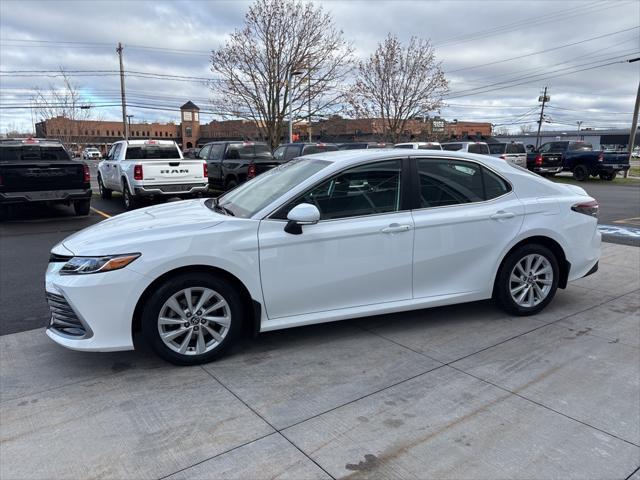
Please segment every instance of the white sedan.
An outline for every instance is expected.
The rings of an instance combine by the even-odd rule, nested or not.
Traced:
[[[159,356],[179,365],[207,362],[222,354],[242,331],[260,332],[318,323],[493,298],[511,315],[527,315],[539,312],[552,300],[558,287],[596,271],[600,254],[600,235],[597,230],[598,203],[577,186],[557,184],[493,157],[446,151],[358,150],[326,153],[297,158],[263,174],[216,199],[193,200],[155,206],[116,216],[72,235],[53,248],[46,276],[46,291],[52,314],[47,333],[57,343],[75,350],[110,351],[133,349],[133,336],[139,333]]]

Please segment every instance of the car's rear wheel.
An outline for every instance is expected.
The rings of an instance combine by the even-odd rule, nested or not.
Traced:
[[[546,246],[535,244],[527,244],[514,251],[505,259],[496,280],[495,298],[504,310],[515,315],[531,315],[539,312],[552,300],[557,290],[559,275],[559,269],[558,262],[554,254]]]
[[[617,172],[601,172],[599,175],[600,179],[606,181],[613,181],[616,177],[617,176]]]
[[[112,190],[108,189],[105,187],[102,179],[100,174],[98,174],[98,185],[100,196],[103,199],[110,199],[112,195]]]
[[[225,184],[226,190],[230,190],[234,188],[238,185],[238,183],[235,179],[231,178],[228,178]]]
[[[125,209],[128,210],[134,210],[137,206],[138,202],[136,198],[130,191],[128,185],[124,183],[122,196]]]
[[[193,365],[209,362],[222,355],[233,342],[241,330],[243,311],[241,297],[234,287],[221,277],[204,273],[180,275],[165,282],[152,294],[144,308],[142,318],[142,330],[144,338],[155,352],[165,360],[178,365]]]
[[[78,200],[73,203],[75,214],[78,216],[85,216],[89,214],[90,212],[90,200]]]
[[[588,179],[589,175],[589,172],[585,165],[579,165],[574,168],[573,172],[573,176],[576,180],[580,181],[584,181]]]

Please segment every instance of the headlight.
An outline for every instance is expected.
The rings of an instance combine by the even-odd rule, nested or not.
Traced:
[[[60,274],[65,274],[69,275],[78,274],[87,274],[117,270],[125,267],[139,257],[139,253],[134,254],[114,255],[95,257],[74,257],[70,260],[66,262],[60,271]]]

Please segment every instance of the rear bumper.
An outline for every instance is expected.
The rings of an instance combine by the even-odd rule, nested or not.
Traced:
[[[625,164],[602,164],[598,166],[598,171],[612,172],[615,171],[625,171],[629,169],[631,165]]]
[[[558,173],[562,171],[562,166],[552,167],[546,167],[542,166],[544,167],[534,167],[533,171],[537,173]]]
[[[0,204],[12,204],[38,202],[71,202],[77,200],[83,200],[90,199],[92,195],[91,188],[87,189],[54,190],[27,192],[8,192],[0,193]]]
[[[208,192],[208,183],[199,183],[197,184],[171,184],[147,186],[134,186],[135,196],[147,196],[170,195],[192,194]]]

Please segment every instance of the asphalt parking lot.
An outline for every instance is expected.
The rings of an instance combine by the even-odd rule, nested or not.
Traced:
[[[523,318],[508,317],[488,302],[382,316],[268,333],[244,342],[222,360],[201,367],[175,368],[142,351],[104,354],[71,352],[48,341],[41,328],[0,337],[2,374],[0,398],[2,478],[383,478],[599,478],[637,478],[640,461],[640,248],[605,243],[599,272],[563,290],[541,315]]]
[[[94,211],[87,217],[73,217],[70,207],[28,208],[0,227],[0,473],[0,479],[27,478],[518,478],[640,478],[640,248],[605,242],[599,272],[560,291],[548,309],[534,317],[517,318],[504,315],[491,301],[272,332],[242,342],[226,358],[202,367],[178,368],[164,363],[146,351],[99,354],[72,352],[54,344],[42,332],[49,314],[44,300],[43,275],[50,247],[75,231],[123,210],[116,197],[109,201],[94,199]],[[640,187],[590,182],[584,186],[602,205],[601,223],[632,228],[640,213]],[[629,240],[611,233],[606,238],[623,244]]]

